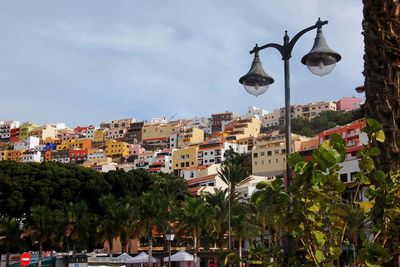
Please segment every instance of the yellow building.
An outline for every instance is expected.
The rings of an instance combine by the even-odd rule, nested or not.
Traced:
[[[198,153],[199,149],[198,146],[191,146],[186,148],[175,150],[173,151],[172,160],[172,165],[175,175],[180,176],[181,170],[187,168],[197,168],[198,166]]]
[[[179,120],[178,121],[174,121],[167,123],[154,123],[144,124],[142,128],[142,140],[158,138],[166,138],[170,136],[171,134],[179,132],[187,123],[187,122]]]
[[[204,141],[204,132],[202,129],[196,128],[183,128],[178,135],[178,148],[184,148],[190,145],[202,142]]]
[[[225,126],[225,131],[228,135],[227,139],[230,140],[234,140],[257,136],[259,135],[261,126],[261,122],[258,119],[254,118],[248,118],[244,119],[239,119],[232,121],[232,122]]]
[[[45,140],[49,138],[56,138],[57,136],[57,130],[55,126],[51,125],[43,125],[45,126],[40,126],[35,128],[30,131],[29,135],[32,136],[38,137],[41,140]]]
[[[129,156],[129,144],[125,142],[113,140],[106,142],[105,152],[107,157],[121,157],[128,158]]]
[[[30,133],[33,129],[39,127],[31,122],[26,122],[22,124],[21,124],[19,128],[19,140],[25,141],[27,137],[28,137]]]
[[[94,131],[94,135],[93,142],[96,143],[101,143],[105,142],[105,133],[109,130],[105,128],[100,128],[102,129],[97,129]]]
[[[91,149],[92,147],[92,140],[90,139],[75,139],[73,140],[69,140],[57,145],[56,150],[59,151],[69,150],[84,149]]]
[[[280,134],[282,135],[278,135],[265,138],[258,138],[252,150],[252,174],[257,175],[272,176],[283,175],[286,169],[286,148],[285,135]],[[302,142],[310,139],[309,138],[297,135],[292,134],[292,141],[290,154],[299,150]]]
[[[7,160],[7,150],[0,150],[0,161]]]

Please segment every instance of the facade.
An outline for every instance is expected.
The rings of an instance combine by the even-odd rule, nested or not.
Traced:
[[[24,152],[22,151],[12,150],[8,150],[6,156],[6,160],[8,160],[12,161],[21,162],[22,160],[22,156]]]
[[[252,151],[252,171],[254,175],[263,176],[278,176],[283,175],[286,169],[286,148],[285,135],[282,134],[263,139],[258,139]],[[304,137],[292,134],[292,141],[290,154],[294,152],[299,151],[300,147],[302,141],[309,140],[309,138]]]
[[[231,112],[226,112],[222,113],[212,114],[211,117],[210,121],[211,123],[211,129],[212,133],[217,132],[223,132],[226,124],[232,120],[233,120],[234,114]]]
[[[262,109],[254,106],[249,106],[247,110],[246,117],[250,117],[250,118],[254,117],[261,121],[268,113],[268,111]]]
[[[94,136],[93,140],[94,144],[99,145],[103,145],[105,142],[106,131],[107,133],[108,129],[104,128],[99,128],[101,129],[96,129],[94,132]]]
[[[354,97],[342,97],[342,98],[337,101],[336,100],[337,110],[342,110],[349,111],[357,109],[359,109],[361,105],[362,100],[360,98]]]
[[[10,142],[18,142],[19,140],[19,133],[20,129],[19,131],[20,128],[18,127],[16,128],[14,128],[10,129]]]
[[[41,162],[41,152],[39,151],[29,150],[31,151],[24,151],[21,157],[21,162]]]
[[[116,157],[128,158],[129,156],[129,147],[128,143],[120,141],[112,140],[111,141],[107,141],[105,147],[105,153],[107,157],[115,158]]]
[[[144,123],[142,122],[133,122],[135,123],[131,123],[127,130],[126,137],[125,135],[124,141],[131,144],[137,144],[142,142],[142,130]]]
[[[211,135],[212,134],[211,127],[210,119],[209,118],[201,117],[196,117],[190,120],[190,122],[189,127],[198,128],[203,130],[205,134]]]
[[[55,151],[51,151],[51,159],[53,162],[68,163],[70,162],[69,151],[63,150],[59,150]]]
[[[88,159],[88,156],[91,151],[91,148],[86,148],[84,149],[73,149],[69,150],[69,154],[70,162],[78,163],[82,163]]]
[[[280,125],[280,119],[281,117],[280,110],[275,110],[271,113],[269,113],[264,116],[262,122],[262,127],[264,127],[266,128]]]
[[[22,141],[16,142],[14,144],[14,150],[16,150],[21,151],[34,149],[35,147],[39,146],[39,139],[38,137],[30,136],[26,138],[26,141]]]
[[[43,125],[45,126],[40,126],[33,129],[31,131],[28,135],[37,137],[41,140],[52,139],[57,137],[57,128],[53,125]]]
[[[9,141],[10,139],[10,135],[11,129],[16,128],[17,128],[20,126],[20,122],[19,121],[15,121],[11,120],[9,121],[0,121],[0,141]]]
[[[145,141],[149,139],[160,138],[168,138],[171,134],[179,132],[181,128],[182,128],[188,124],[188,122],[187,121],[177,120],[179,121],[174,121],[166,123],[146,123],[143,125],[142,132],[142,140]]]
[[[184,127],[186,128],[182,128],[178,134],[178,148],[183,148],[193,144],[199,143],[204,141],[204,131],[198,128],[188,128]]]
[[[240,154],[249,152],[247,145],[240,145],[236,143],[222,140],[209,140],[199,144],[198,159],[198,166],[208,166],[214,164],[222,163],[225,159],[225,152],[230,149]]]
[[[186,168],[197,168],[198,164],[198,153],[199,149],[198,146],[191,146],[183,149],[179,149],[174,151],[172,157],[172,162],[173,166],[172,167],[173,171],[176,176],[181,176],[181,171]]]
[[[116,128],[112,128],[105,132],[105,141],[116,140],[120,140],[124,139],[128,131],[128,128],[126,127],[119,127],[121,128],[114,127]]]
[[[244,119],[240,119],[234,120],[225,126],[225,132],[229,136],[225,139],[230,140],[235,140],[250,137],[258,136],[260,133],[261,124],[259,120],[255,118],[248,118]]]
[[[149,168],[147,170],[148,172],[155,173],[172,173],[172,151],[174,150],[166,149],[168,150],[163,150],[156,153],[154,160],[149,164]]]
[[[29,136],[31,131],[38,126],[36,125],[32,122],[25,122],[21,124],[19,128],[19,140],[24,140]]]
[[[88,139],[79,139],[75,140],[71,140],[64,142],[57,146],[56,150],[59,151],[65,150],[67,151],[72,150],[87,149],[91,149],[92,147],[92,140]]]
[[[196,178],[192,178],[187,180],[189,189],[189,192],[194,195],[203,195],[207,193],[214,193],[216,189],[224,189],[228,188],[228,187],[218,175],[219,174],[212,174],[210,175],[204,176]]]
[[[145,151],[143,147],[139,144],[128,144],[129,148],[129,156],[134,156],[138,157],[138,155],[144,153]]]

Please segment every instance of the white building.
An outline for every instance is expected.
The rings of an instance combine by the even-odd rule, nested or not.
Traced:
[[[198,159],[198,166],[206,165],[210,165],[216,163],[222,163],[225,159],[225,152],[230,149],[232,149],[236,152],[240,154],[247,153],[248,145],[240,145],[233,142],[229,142],[221,140],[209,140],[199,144]]]
[[[196,117],[192,119],[190,121],[189,127],[198,128],[203,130],[206,134],[210,134],[211,136],[212,132],[211,127],[211,123],[209,118],[201,117]]]
[[[9,121],[0,121],[0,140],[9,140],[10,136],[10,130],[14,128],[18,128],[20,126],[20,122],[18,121],[11,120]]]
[[[261,121],[268,113],[268,111],[254,106],[249,106],[247,110],[246,117],[250,117],[250,118],[254,117]]]
[[[41,162],[41,153],[40,151],[36,151],[32,150],[30,151],[25,151],[22,156],[21,159],[21,161],[26,163],[27,162]]]
[[[38,145],[39,147],[40,142],[39,138],[34,136],[28,136],[26,140],[27,141],[23,141],[15,142],[14,145],[14,150],[20,151],[29,150],[36,148]]]

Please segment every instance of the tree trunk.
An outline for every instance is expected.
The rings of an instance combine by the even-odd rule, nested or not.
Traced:
[[[399,32],[400,26],[400,2],[397,0],[363,0],[364,7],[363,11],[364,19],[363,23],[365,51],[364,60],[364,69],[365,83],[364,83],[366,98],[365,109],[367,117],[375,119],[382,124],[385,133],[386,139],[384,143],[379,145],[382,152],[377,163],[380,168],[385,171],[394,171],[400,169],[400,132],[399,130],[400,118],[400,36]]]
[[[42,256],[43,246],[42,241],[39,241],[39,246],[38,261],[38,267],[42,267]]]
[[[151,267],[152,267],[152,251],[153,247],[152,242],[152,236],[150,236],[149,239],[149,259],[148,266]]]

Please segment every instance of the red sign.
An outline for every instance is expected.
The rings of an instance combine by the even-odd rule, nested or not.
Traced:
[[[30,264],[31,260],[31,255],[29,253],[25,252],[21,254],[20,259],[20,264],[25,267],[26,266]]]

